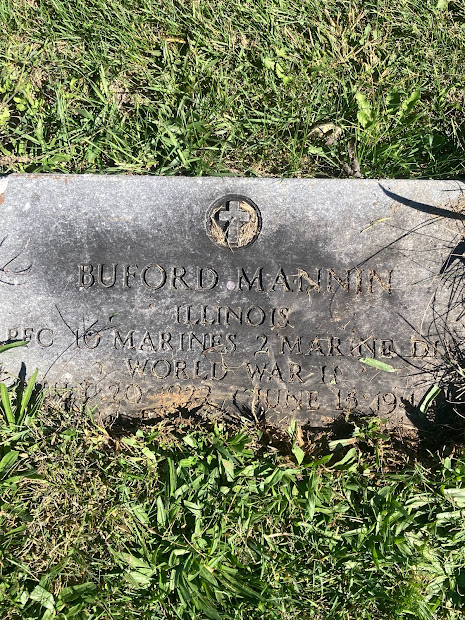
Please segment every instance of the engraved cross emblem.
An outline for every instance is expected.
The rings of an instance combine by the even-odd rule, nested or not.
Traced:
[[[227,204],[228,208],[220,212],[218,217],[221,222],[228,222],[227,231],[227,237],[228,241],[232,246],[237,245],[242,224],[249,222],[250,218],[250,214],[242,209],[240,201],[229,201]]]
[[[227,194],[218,199],[207,209],[205,221],[207,237],[216,245],[231,250],[247,247],[255,241],[260,233],[262,220],[260,210],[249,197],[239,194]]]

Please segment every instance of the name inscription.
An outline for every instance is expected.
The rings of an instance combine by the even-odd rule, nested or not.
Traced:
[[[229,290],[298,293],[334,293],[339,290],[348,293],[353,292],[358,295],[363,293],[370,294],[380,290],[388,294],[392,292],[392,270],[379,271],[353,268],[337,272],[331,268],[312,268],[307,270],[299,267],[295,269],[295,273],[286,272],[283,266],[271,274],[265,267],[258,267],[254,271],[239,267],[236,272],[222,282],[218,271],[210,266],[196,267],[174,266],[162,266],[157,263],[150,263],[146,265],[109,263],[103,264],[82,263],[78,265],[78,275],[77,286],[81,288],[100,287],[107,288],[118,287],[126,290],[139,285],[152,292],[166,288],[174,290],[210,291],[225,284]]]

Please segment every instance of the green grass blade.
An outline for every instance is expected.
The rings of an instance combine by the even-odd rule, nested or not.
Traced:
[[[11,426],[15,426],[15,417],[12,409],[9,392],[7,387],[4,383],[0,383],[0,393],[2,406],[6,417],[6,422]]]
[[[441,390],[440,386],[434,385],[430,389],[426,394],[421,402],[419,406],[419,410],[423,415],[427,412],[435,398],[440,394]]]
[[[25,346],[29,343],[26,341],[17,341],[9,343],[8,343],[1,345],[0,346],[0,353],[2,353],[10,349],[15,348],[21,346]]]
[[[18,425],[22,424],[29,403],[34,389],[38,372],[37,368],[30,379],[28,383],[25,391],[22,397],[21,402],[20,410],[18,418]]]

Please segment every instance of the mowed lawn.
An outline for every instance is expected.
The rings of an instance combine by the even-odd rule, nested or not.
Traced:
[[[465,56],[465,3],[445,0],[189,0],[115,0],[111,2],[100,0],[0,0],[0,164],[2,171],[140,173],[201,175],[214,174],[303,176],[428,177],[463,175]]]
[[[279,434],[264,428],[228,428],[205,414],[197,419],[168,418],[154,426],[117,432],[93,422],[88,412],[43,406],[24,428],[3,425],[0,468],[0,617],[11,619],[216,619],[357,619],[461,619],[465,598],[465,460],[460,455],[436,456],[388,437],[376,421],[362,422],[319,439],[303,436],[296,427]]]
[[[44,402],[34,390],[19,383],[0,389],[0,619],[16,620],[307,619],[460,619],[465,605],[465,462],[462,449],[463,431],[426,447],[385,432],[378,421],[359,420],[338,429],[305,437],[296,426],[279,433],[252,425],[229,427],[206,411],[194,418],[169,417],[152,426],[103,428],[96,413],[68,403]],[[460,178],[464,168],[465,4],[444,0],[296,0],[186,1],[150,0],[0,0],[0,172],[19,172],[287,176]],[[20,370],[8,365],[8,352],[3,352],[0,363],[13,374]]]

